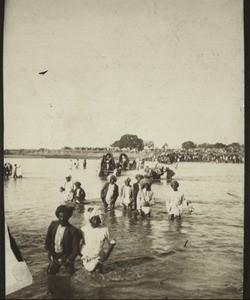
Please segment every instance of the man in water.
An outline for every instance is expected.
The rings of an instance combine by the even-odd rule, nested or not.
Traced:
[[[121,194],[122,204],[124,208],[125,211],[127,208],[132,209],[132,204],[133,200],[132,195],[132,188],[130,184],[131,180],[130,178],[126,178],[124,187],[123,185],[121,189]]]
[[[103,262],[107,260],[113,250],[116,243],[110,236],[108,228],[101,225],[102,221],[101,220],[101,214],[102,214],[100,210],[95,208],[89,208],[88,215],[89,223],[81,228],[82,235],[81,250],[83,265],[87,271],[91,272],[95,271],[102,272],[103,268]],[[109,246],[106,252],[103,251],[105,240]]]
[[[175,174],[175,172],[169,168],[167,166],[165,169],[166,174],[166,178],[167,182],[171,182],[172,180],[172,178]]]
[[[142,188],[138,193],[137,198],[137,210],[140,212],[141,216],[150,216],[151,212],[151,207],[154,203],[154,194],[151,188],[152,183],[150,182],[146,182]]]
[[[184,202],[186,202],[186,205],[189,206],[189,203],[189,202],[185,200],[184,194],[182,192],[178,191],[179,184],[177,181],[173,181],[171,184],[172,191],[167,195],[166,205],[169,216],[169,219],[173,220],[176,218],[181,218],[182,211]],[[192,212],[192,209],[193,208],[189,207],[189,211]]]
[[[143,175],[137,174],[135,177],[137,181],[137,182],[133,184],[133,199],[134,209],[137,210],[137,196],[140,189],[140,184],[139,184],[142,179],[143,179]]]
[[[71,274],[74,273],[74,262],[76,258],[80,251],[79,246],[80,241],[80,237],[79,230],[68,222],[69,218],[72,216],[73,208],[69,207],[65,205],[60,205],[56,210],[55,214],[59,221],[52,221],[48,229],[45,241],[45,247],[48,252],[49,264],[47,271],[48,274],[56,275],[59,271],[62,265],[65,267],[66,272]]]
[[[115,183],[117,180],[116,176],[112,174],[112,175],[109,176],[109,182],[104,185],[101,191],[101,198],[103,203],[108,209],[112,209],[115,207],[115,203],[119,194],[119,189],[117,184]]]
[[[83,169],[86,169],[87,164],[86,159],[84,159],[83,164]]]
[[[71,201],[73,200],[74,192],[74,181],[73,183],[72,179],[71,175],[70,175],[66,177],[66,180],[63,188],[62,186],[60,189],[61,192],[65,192],[66,196],[66,201]]]
[[[16,180],[17,176],[17,164],[14,164],[14,169],[13,178],[15,178]]]
[[[5,162],[4,167],[4,173],[5,179],[7,179],[8,181],[10,172],[7,162],[6,164]]]

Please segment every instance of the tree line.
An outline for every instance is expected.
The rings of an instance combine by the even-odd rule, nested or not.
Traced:
[[[135,149],[140,151],[143,150],[144,146],[144,141],[136,135],[130,134],[126,134],[119,138],[121,139],[116,141],[112,144],[109,146],[121,149],[125,148],[132,149],[130,150]],[[228,145],[219,142],[214,144],[205,143],[199,144],[197,144],[192,141],[187,141],[183,143],[182,144],[182,149],[188,150],[189,149],[201,148],[206,149],[223,149],[227,150],[228,149],[233,149],[237,151],[245,149],[244,148],[244,146],[239,144],[235,142]],[[168,148],[168,143],[164,143],[162,147],[166,149],[167,146]]]

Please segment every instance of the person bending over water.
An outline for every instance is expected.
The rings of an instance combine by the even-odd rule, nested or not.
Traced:
[[[150,216],[151,211],[151,207],[154,203],[154,194],[152,190],[151,189],[151,183],[147,182],[142,190],[139,191],[137,197],[137,208],[142,216]]]
[[[172,189],[167,196],[166,205],[169,219],[173,220],[176,218],[181,218],[182,211],[184,202],[186,202],[186,205],[189,206],[189,202],[185,200],[184,194],[182,192],[178,191],[179,184],[176,180],[171,183],[171,187]],[[192,209],[190,206],[189,209],[190,213],[192,210]]]
[[[119,191],[118,186],[115,182],[117,181],[117,178],[113,174],[109,176],[109,182],[104,185],[101,191],[101,198],[103,203],[108,209],[112,209],[115,207],[115,203],[119,195]]]
[[[49,264],[47,271],[48,274],[56,275],[59,271],[62,265],[65,267],[66,272],[71,274],[74,273],[74,262],[76,258],[80,253],[80,247],[79,249],[80,241],[80,236],[79,231],[77,228],[70,224],[68,220],[72,216],[73,208],[68,207],[65,205],[60,205],[56,210],[55,214],[59,221],[52,221],[48,229],[45,241],[45,247],[48,252]]]
[[[80,204],[84,204],[85,200],[86,194],[82,187],[81,188],[81,183],[77,181],[75,183],[75,189],[73,193],[73,201],[74,199],[76,203]]]
[[[91,272],[95,271],[102,272],[103,268],[103,262],[107,260],[113,250],[114,246],[116,243],[110,236],[108,228],[101,225],[102,221],[101,220],[101,210],[93,208],[89,208],[89,223],[81,228],[82,235],[81,248],[81,255],[83,265],[87,271]],[[105,240],[109,246],[107,252],[103,252]]]

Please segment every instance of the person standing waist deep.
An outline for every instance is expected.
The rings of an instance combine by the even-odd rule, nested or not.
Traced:
[[[49,264],[47,271],[48,274],[56,275],[60,271],[61,265],[65,267],[66,272],[71,274],[74,273],[74,262],[77,256],[80,252],[80,234],[78,229],[69,223],[68,219],[72,216],[73,208],[65,205],[61,205],[56,209],[55,214],[59,221],[52,221],[48,228],[45,240],[45,248],[48,252]]]

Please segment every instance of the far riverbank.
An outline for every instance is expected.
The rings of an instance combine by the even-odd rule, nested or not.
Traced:
[[[96,150],[98,151],[91,150],[87,150],[79,152],[75,151],[73,151],[47,150],[46,152],[27,150],[22,150],[22,152],[19,151],[21,150],[8,150],[7,153],[5,151],[4,156],[6,158],[51,158],[72,159],[100,159],[101,157],[109,152],[113,155],[115,159],[118,159],[121,153],[125,153],[127,154],[129,159],[136,159],[139,155],[135,153],[125,152],[119,152],[103,150]]]

